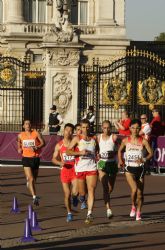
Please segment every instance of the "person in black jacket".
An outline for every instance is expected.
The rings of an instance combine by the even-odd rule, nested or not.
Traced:
[[[48,124],[50,136],[52,134],[57,134],[55,133],[59,132],[61,127],[60,126],[63,122],[61,115],[56,111],[56,107],[54,104],[50,109],[49,120]]]
[[[94,123],[95,121],[94,108],[93,106],[89,106],[88,109],[88,113],[81,119],[87,119],[89,121],[90,125],[90,131],[93,135],[94,131]]]

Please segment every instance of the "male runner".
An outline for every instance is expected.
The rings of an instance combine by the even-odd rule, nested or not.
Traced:
[[[67,123],[64,127],[64,137],[55,147],[55,149],[52,160],[53,163],[60,166],[61,168],[61,181],[63,189],[64,195],[64,200],[67,211],[67,219],[66,217],[67,222],[69,222],[73,220],[73,216],[71,210],[71,192],[72,194],[73,205],[76,206],[78,205],[78,201],[77,196],[78,192],[77,187],[77,180],[74,167],[75,161],[75,157],[66,155],[66,151],[69,146],[72,139],[73,134],[74,130],[74,125],[70,123]],[[71,188],[71,183],[72,185],[72,191]]]
[[[119,166],[121,166],[125,165],[125,173],[127,182],[131,189],[131,196],[132,206],[130,214],[130,217],[135,217],[136,215],[136,221],[141,220],[141,210],[144,197],[143,193],[144,185],[144,163],[152,157],[153,153],[151,148],[147,140],[139,136],[139,132],[141,128],[141,123],[139,120],[135,119],[131,121],[130,129],[131,133],[131,136],[124,139],[123,140],[120,147],[118,151],[118,154]],[[144,147],[145,147],[148,153],[148,154],[145,159],[144,157],[143,159],[143,151]],[[125,163],[124,161],[122,152],[125,148]]]
[[[116,155],[116,146],[115,144],[117,140],[117,135],[113,134],[111,134],[111,124],[109,120],[105,120],[102,124],[102,131],[104,132],[97,137],[99,145],[99,160],[97,164],[98,168],[100,182],[102,183],[103,191],[103,198],[106,206],[107,212],[107,218],[111,218],[113,216],[110,203],[110,194],[112,193],[114,186],[118,169],[115,157]]]
[[[25,120],[23,126],[23,127],[25,131],[20,133],[18,136],[18,153],[22,153],[23,158],[22,159],[22,163],[24,168],[24,172],[26,177],[27,182],[27,186],[33,198],[33,204],[37,206],[39,205],[39,199],[36,195],[36,190],[35,185],[39,170],[40,158],[39,159],[40,149],[44,146],[44,142],[41,136],[35,129],[33,130],[31,129],[31,125],[30,120]]]
[[[89,121],[85,119],[81,121],[81,128],[82,132],[81,135],[77,136],[74,137],[69,147],[69,150],[67,150],[67,155],[71,155],[78,156],[76,159],[75,169],[77,178],[78,178],[78,185],[79,195],[81,196],[81,200],[85,200],[86,188],[87,184],[88,200],[87,198],[88,210],[87,216],[85,222],[85,223],[89,223],[92,222],[93,218],[92,213],[94,203],[95,187],[96,189],[97,179],[97,170],[95,157],[96,153],[96,145],[97,143],[95,138],[90,136],[90,131],[89,133],[90,126]],[[75,150],[72,149],[74,148]]]

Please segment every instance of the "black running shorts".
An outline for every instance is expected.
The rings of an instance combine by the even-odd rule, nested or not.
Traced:
[[[23,157],[22,159],[22,163],[23,167],[28,167],[36,169],[38,169],[40,164],[40,158],[38,157],[32,157],[34,158],[30,157]]]
[[[141,178],[143,178],[145,174],[144,166],[134,167],[129,166],[125,166],[125,172],[132,173],[130,174],[134,175],[135,179],[138,180]]]

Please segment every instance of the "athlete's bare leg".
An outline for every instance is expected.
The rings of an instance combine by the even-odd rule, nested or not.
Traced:
[[[36,196],[35,182],[32,169],[29,167],[25,167],[24,165],[24,171],[26,178],[26,179],[28,182],[28,188],[30,192],[33,197]]]
[[[142,178],[141,179],[137,181],[137,211],[140,212],[141,212],[141,210],[143,203],[143,198],[144,184],[144,177]]]
[[[130,173],[126,172],[125,174],[126,178],[127,181],[129,186],[130,186],[131,192],[131,200],[132,206],[134,206],[135,208],[136,204],[137,192],[137,185],[136,180],[135,180],[133,175]]]
[[[92,213],[94,203],[95,195],[95,190],[97,183],[97,175],[92,175],[90,176],[86,176],[86,180],[88,193],[88,197],[87,201],[88,207],[88,211],[91,211]]]
[[[64,202],[68,213],[71,213],[71,203],[70,199],[71,193],[70,188],[70,184],[66,183],[62,183],[63,190],[64,194]]]

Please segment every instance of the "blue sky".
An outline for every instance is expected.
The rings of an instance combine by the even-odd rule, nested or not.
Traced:
[[[126,24],[127,38],[134,40],[154,40],[154,37],[159,35],[159,33],[164,32],[165,32],[165,0],[126,0]]]

